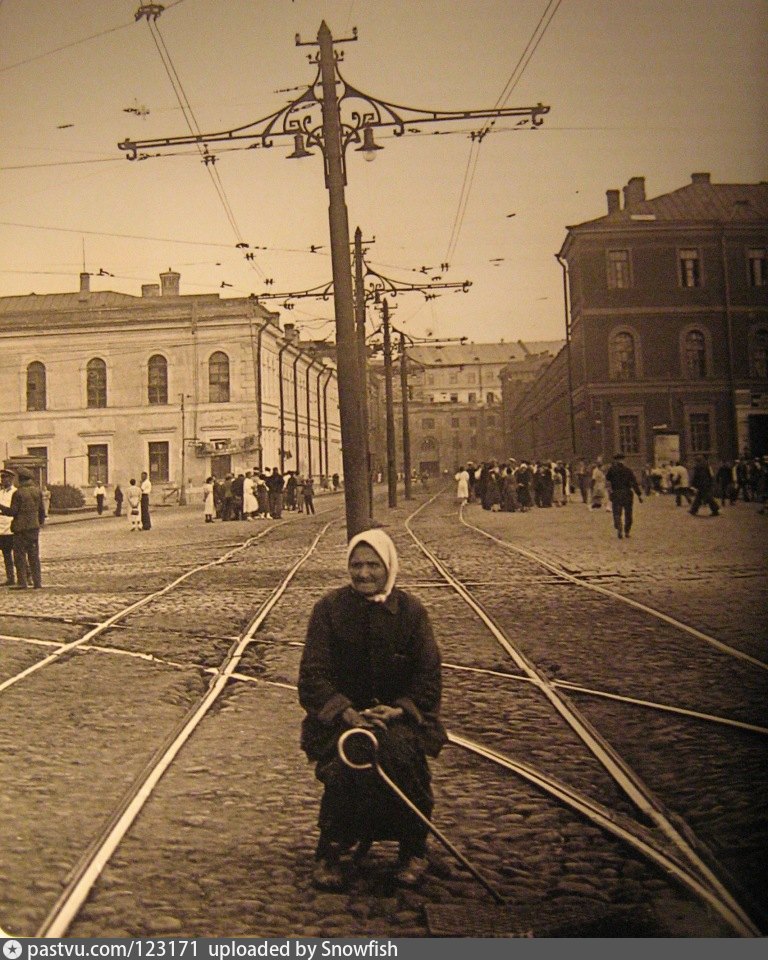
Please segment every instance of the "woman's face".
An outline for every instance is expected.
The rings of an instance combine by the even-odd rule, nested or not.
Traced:
[[[348,568],[353,588],[365,596],[373,596],[384,591],[387,579],[387,568],[375,550],[367,544],[361,543],[353,551],[350,558]]]

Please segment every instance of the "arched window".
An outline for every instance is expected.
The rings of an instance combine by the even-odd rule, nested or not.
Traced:
[[[148,400],[149,404],[168,404],[168,379],[167,360],[161,355],[153,355],[148,362]]]
[[[44,364],[38,361],[32,361],[27,368],[26,393],[26,407],[27,411],[42,411],[46,409],[46,370]]]
[[[213,403],[229,402],[230,398],[229,358],[225,353],[218,351],[211,355],[209,362],[209,401]]]
[[[614,379],[631,380],[636,378],[636,362],[635,339],[631,332],[621,331],[614,334],[611,339],[610,347],[611,371]]]
[[[685,335],[684,346],[684,359],[686,376],[692,379],[703,379],[707,376],[706,341],[704,333],[700,330],[695,329],[690,331]]]
[[[87,406],[93,408],[103,408],[107,406],[107,371],[105,362],[99,358],[92,358],[87,365]]]
[[[750,369],[751,376],[762,379],[768,379],[768,329],[764,328],[758,328],[752,332],[750,347]]]

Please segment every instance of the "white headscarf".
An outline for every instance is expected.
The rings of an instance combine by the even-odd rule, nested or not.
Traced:
[[[367,544],[378,554],[387,571],[387,579],[382,592],[366,598],[372,602],[382,603],[386,601],[393,590],[398,571],[398,560],[396,548],[389,535],[380,529],[370,529],[357,534],[350,540],[347,550],[347,564],[355,548],[362,543]]]

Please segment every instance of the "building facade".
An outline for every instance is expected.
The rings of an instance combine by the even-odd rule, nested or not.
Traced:
[[[706,454],[712,461],[768,454],[768,184],[714,184],[707,173],[698,173],[681,189],[647,200],[644,177],[633,177],[621,192],[607,190],[607,215],[570,228],[558,256],[568,277],[569,319],[565,349],[525,394],[513,412],[516,441],[534,457],[607,457],[620,450],[633,468]]]
[[[90,290],[89,275],[81,274],[80,292],[0,298],[0,441],[6,459],[22,454],[46,458],[46,481],[88,488],[99,480],[113,487],[147,471],[153,482],[173,491],[199,489],[207,476],[276,466],[319,476],[341,471],[338,395],[335,364],[304,349],[295,331],[251,298],[220,299],[218,295],[180,295],[180,274],[170,271],[161,275],[161,283],[143,285],[141,296]]]
[[[411,465],[416,472],[437,475],[447,472],[452,475],[459,464],[506,458],[509,454],[502,399],[504,371],[520,367],[531,380],[546,358],[550,360],[561,344],[558,340],[529,343],[504,341],[497,343],[421,344],[410,347],[407,352]],[[402,435],[402,408],[398,362],[395,366],[395,414],[398,467],[402,470],[403,458]]]

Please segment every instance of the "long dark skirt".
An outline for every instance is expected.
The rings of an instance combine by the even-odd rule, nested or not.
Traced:
[[[335,753],[330,759],[320,761],[316,768],[316,776],[325,786],[318,821],[321,835],[318,850],[320,854],[330,844],[336,844],[347,849],[360,840],[399,840],[402,852],[411,855],[423,855],[428,828],[381,780],[374,771],[360,771],[349,769]],[[385,732],[375,732],[379,741],[378,762],[387,774],[426,817],[430,818],[434,803],[427,761],[416,731],[406,723],[395,723]]]
[[[151,525],[149,501],[149,494],[142,494],[140,503],[141,511],[141,521],[142,529],[147,530],[151,529]]]

